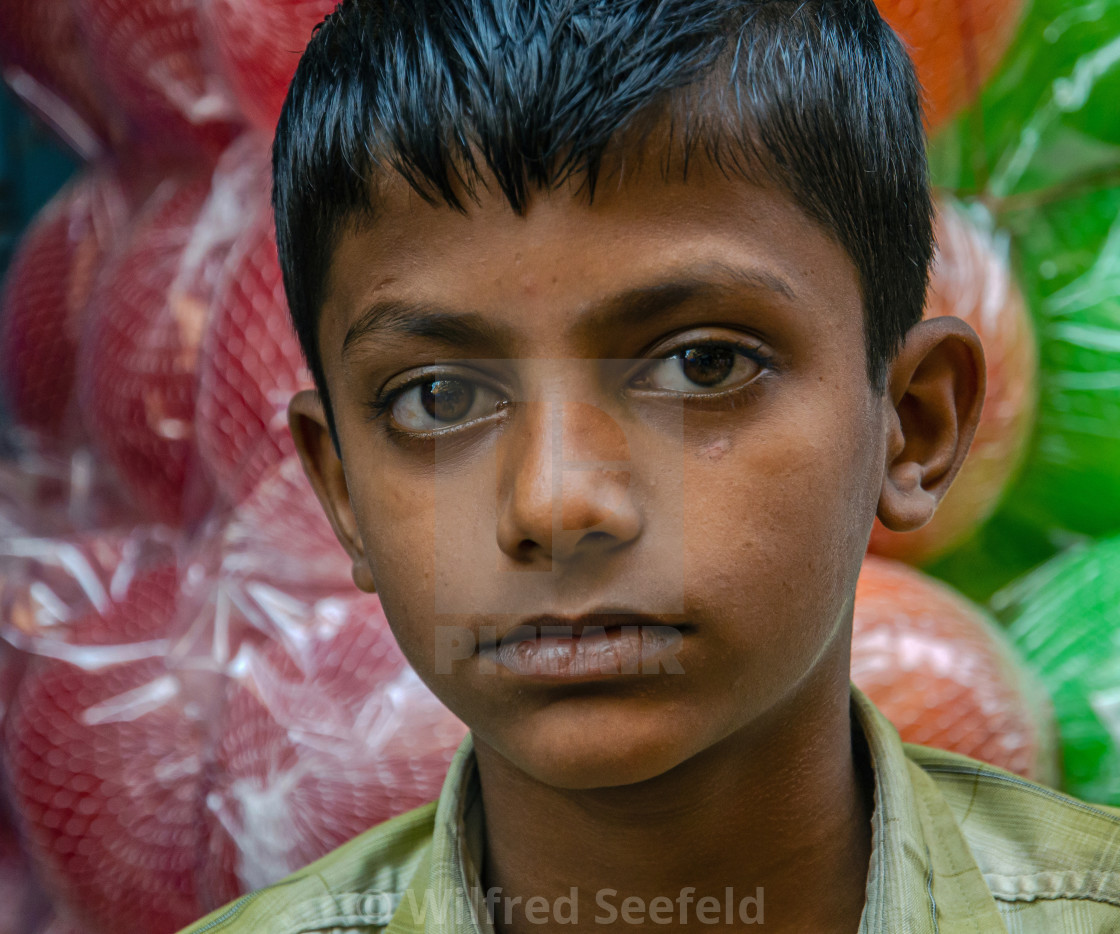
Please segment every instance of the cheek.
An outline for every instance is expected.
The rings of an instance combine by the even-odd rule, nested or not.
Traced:
[[[690,449],[685,466],[685,580],[692,582],[690,600],[725,618],[732,638],[764,641],[778,637],[793,656],[798,643],[805,652],[816,652],[844,611],[856,581],[875,509],[868,478],[874,463],[866,426],[853,424],[852,412],[834,404],[827,407],[804,406],[800,411],[723,436],[711,437]]]
[[[393,631],[410,662],[416,652],[425,653],[432,640],[435,572],[434,561],[435,511],[434,484],[428,479],[398,476],[391,470],[365,472],[360,484],[350,483],[351,500],[374,582]]]
[[[351,497],[373,579],[392,630],[408,660],[422,677],[434,670],[438,640],[459,637],[448,633],[477,627],[478,619],[471,613],[436,612],[453,607],[465,582],[488,580],[495,573],[497,558],[494,514],[478,491],[493,485],[491,464],[483,458],[478,466],[443,473],[428,465],[419,467],[402,459],[400,464],[390,462],[380,469],[367,470],[359,484],[351,484]],[[449,531],[471,529],[471,547],[446,544],[463,538]]]

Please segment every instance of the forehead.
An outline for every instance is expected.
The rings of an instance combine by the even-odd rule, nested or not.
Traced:
[[[727,176],[707,162],[696,161],[684,177],[667,176],[662,166],[646,164],[601,181],[592,199],[578,178],[534,195],[522,215],[515,212],[502,195],[481,189],[464,212],[424,202],[399,176],[389,176],[379,188],[374,215],[342,233],[332,256],[320,323],[320,345],[327,373],[338,362],[346,335],[370,305],[392,301],[475,313],[505,322],[529,335],[534,328],[556,333],[612,296],[665,282],[706,278],[729,287],[754,283],[753,292],[774,291],[812,315],[828,314],[819,324],[863,337],[863,304],[858,272],[848,253],[780,189]]]

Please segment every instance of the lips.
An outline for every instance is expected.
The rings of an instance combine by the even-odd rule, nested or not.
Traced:
[[[690,625],[677,622],[670,622],[667,618],[637,613],[609,610],[602,612],[591,612],[578,616],[540,615],[525,619],[493,639],[479,640],[478,651],[493,650],[502,644],[535,639],[545,636],[559,636],[561,631],[573,638],[578,638],[588,629],[620,630],[624,627],[658,628],[670,627],[682,632],[690,630]]]
[[[481,665],[496,674],[500,668],[520,677],[550,681],[590,680],[640,674],[684,673],[676,656],[688,626],[666,624],[653,617],[639,614],[602,613],[573,617],[539,616],[526,621],[508,631],[499,639],[481,643],[477,650]]]

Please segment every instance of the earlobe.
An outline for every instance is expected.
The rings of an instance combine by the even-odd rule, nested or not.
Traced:
[[[324,410],[317,392],[305,389],[292,397],[288,409],[288,419],[290,431],[305,472],[331,524],[336,536],[351,559],[354,583],[360,590],[371,593],[376,591],[350,499],[342,463],[333,445]]]
[[[879,520],[893,532],[913,531],[927,524],[965,461],[979,422],[986,384],[984,355],[978,336],[966,322],[950,316],[925,319],[910,329],[903,347],[891,368],[885,409],[886,463],[878,511]]]

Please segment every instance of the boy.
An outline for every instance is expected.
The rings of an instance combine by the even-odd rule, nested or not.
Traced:
[[[274,887],[243,899],[190,929],[209,932],[680,930],[803,932],[1091,932],[1120,929],[1120,817],[960,756],[908,746],[848,678],[853,593],[875,515],[894,531],[925,524],[964,461],[980,413],[985,369],[977,336],[957,318],[921,319],[932,249],[931,208],[916,80],[904,50],[867,0],[346,0],[316,34],[298,69],[275,140],[277,236],[292,315],[319,390],[292,399],[289,419],[308,475],[352,560],[355,584],[380,594],[395,635],[422,679],[470,728],[437,802],[387,822]]]

